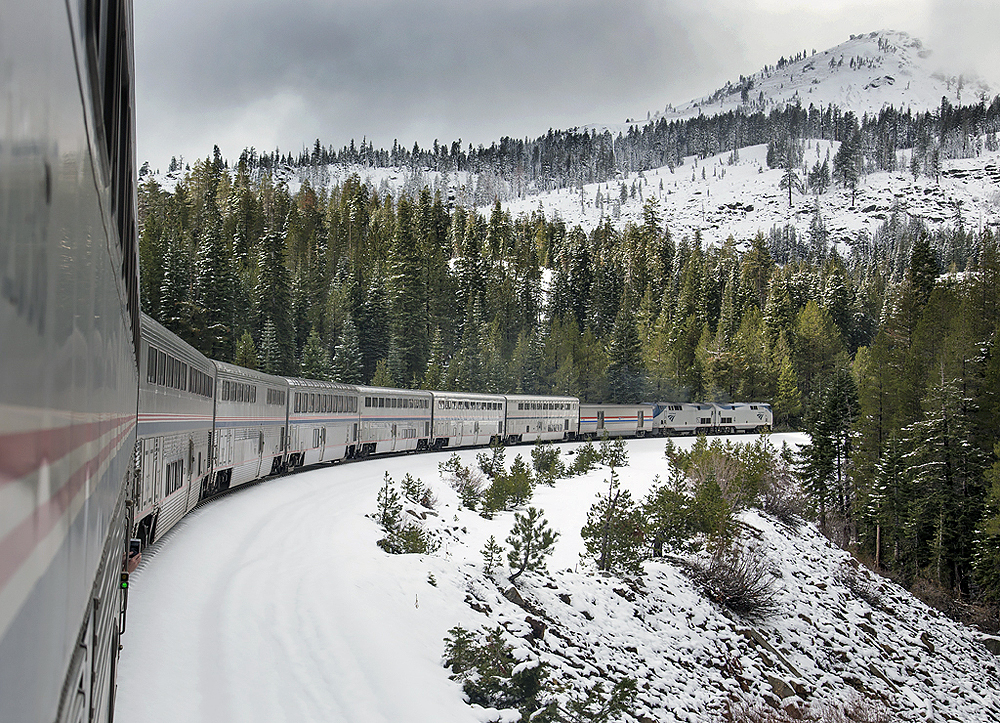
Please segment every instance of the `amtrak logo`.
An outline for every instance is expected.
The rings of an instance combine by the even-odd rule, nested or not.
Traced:
[[[671,422],[675,420],[675,416],[677,415],[672,414],[668,414],[668,418]]]
[[[759,420],[763,421],[763,415],[762,413],[758,413],[757,415]]]

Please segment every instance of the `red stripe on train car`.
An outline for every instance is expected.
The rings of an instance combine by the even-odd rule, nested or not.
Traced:
[[[131,430],[130,424],[103,447],[97,455],[80,466],[55,493],[0,541],[0,589],[4,588],[9,580],[36,548],[38,542],[51,532],[67,511],[74,497],[86,483],[88,478],[97,473],[101,466],[120,446]]]
[[[45,463],[51,463],[61,459],[78,447],[95,441],[126,424],[135,423],[135,416],[124,416],[94,422],[0,435],[0,487],[24,477],[41,467]]]

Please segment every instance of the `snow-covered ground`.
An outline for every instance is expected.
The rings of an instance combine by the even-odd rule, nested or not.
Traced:
[[[589,231],[607,219],[618,229],[630,222],[641,226],[645,201],[655,201],[661,221],[665,222],[676,241],[700,230],[705,243],[721,244],[731,236],[739,243],[777,227],[792,226],[806,239],[817,207],[832,242],[855,240],[861,232],[872,236],[897,208],[904,224],[912,217],[921,219],[931,228],[956,225],[958,213],[968,230],[1000,226],[1000,153],[985,153],[978,158],[943,161],[943,173],[938,181],[924,175],[915,179],[909,172],[872,172],[861,177],[852,209],[851,192],[835,184],[822,195],[793,191],[791,206],[787,189],[780,186],[784,170],[767,168],[765,145],[740,148],[738,160],[731,166],[729,151],[700,161],[691,156],[673,170],[667,167],[632,174],[620,181],[584,185],[582,195],[579,189],[562,189],[504,202],[504,207],[516,217],[542,208],[548,218],[559,217],[571,227],[578,225]],[[804,161],[809,168],[829,157],[831,171],[839,142],[807,139]],[[624,182],[631,195],[623,205],[620,199],[620,184]],[[908,167],[911,152],[900,152],[901,167]],[[630,193],[635,183],[636,195]]]
[[[437,469],[443,453],[336,465],[264,482],[201,506],[151,550],[133,576],[119,680],[116,721],[149,723],[183,721],[434,721],[442,723],[487,720],[490,715],[464,704],[460,687],[442,666],[443,640],[451,627],[505,627],[512,638],[531,632],[523,609],[508,601],[483,574],[481,548],[491,534],[502,543],[512,526],[513,513],[502,513],[490,522],[463,508]],[[673,562],[648,562],[641,586],[594,574],[580,563],[580,529],[597,494],[606,489],[606,467],[586,475],[537,488],[532,501],[560,534],[547,576],[527,574],[518,582],[522,595],[544,614],[548,632],[530,646],[565,683],[629,675],[640,681],[635,720],[709,721],[727,697],[784,699],[790,705],[819,705],[863,697],[883,701],[895,720],[1000,720],[1000,668],[979,634],[935,614],[900,589],[861,570],[809,526],[795,533],[754,512],[742,517],[771,563],[781,591],[779,612],[753,624],[709,603]],[[370,515],[386,471],[398,483],[407,471],[432,487],[439,504],[426,523],[445,543],[434,555],[388,555],[375,545],[382,534]],[[620,471],[623,485],[639,500],[666,469],[663,439],[629,441],[630,465]],[[800,435],[772,435],[772,442],[802,443]],[[508,464],[518,453],[529,459],[530,447],[508,449]],[[475,449],[460,454],[466,464],[475,464]],[[868,602],[857,595],[859,580]]]

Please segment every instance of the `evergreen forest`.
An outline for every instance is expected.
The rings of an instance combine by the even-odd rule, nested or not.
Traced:
[[[268,170],[277,162],[322,164],[331,160],[318,142],[312,152],[294,160],[245,152],[232,170],[218,152],[195,163],[170,192],[148,175],[138,189],[143,310],[210,357],[275,374],[387,386],[503,393],[573,394],[586,401],[767,401],[773,404],[776,428],[806,430],[813,440],[800,455],[799,471],[827,534],[905,580],[927,580],[965,599],[1000,599],[1000,248],[993,232],[956,225],[932,231],[897,208],[875,235],[851,239],[849,255],[838,253],[820,224],[802,238],[790,226],[708,247],[698,236],[673,238],[654,200],[643,205],[642,223],[616,228],[608,221],[588,232],[537,212],[513,219],[494,194],[492,204],[463,206],[426,186],[397,193],[367,185],[356,174],[339,184],[290,190]],[[1000,102],[924,115],[888,112],[858,124],[851,113],[787,111],[654,124],[635,132],[605,165],[602,136],[560,132],[526,145],[502,142],[494,159],[484,150],[391,151],[384,161],[424,165],[488,163],[496,177],[573,184],[611,177],[626,170],[674,163],[692,151],[708,154],[757,142],[772,143],[779,160],[790,157],[798,137],[833,137],[854,151],[847,165],[860,171],[894,164],[899,147],[917,148],[934,163],[994,141]]]

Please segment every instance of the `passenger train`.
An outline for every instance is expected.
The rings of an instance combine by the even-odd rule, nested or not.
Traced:
[[[0,26],[0,410],[0,721],[112,721],[120,637],[125,630],[129,575],[137,549],[156,540],[202,500],[256,479],[306,466],[394,453],[588,437],[755,430],[772,424],[768,404],[684,404],[593,405],[572,397],[478,394],[377,388],[269,375],[209,359],[139,311],[136,207],[131,0],[37,0],[4,4]]]
[[[484,394],[368,387],[305,379],[279,377],[207,359],[147,315],[142,314],[140,360],[145,371],[140,380],[138,438],[140,466],[136,478],[136,537],[143,547],[159,538],[199,501],[253,480],[305,466],[387,454],[504,444],[627,436],[757,432],[772,425],[772,413],[768,403],[690,403],[588,404],[570,396]]]

